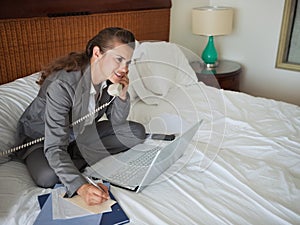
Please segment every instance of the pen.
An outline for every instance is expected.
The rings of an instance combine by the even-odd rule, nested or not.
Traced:
[[[88,177],[86,177],[86,178],[90,184],[91,184],[100,190],[101,190],[106,193],[106,191],[100,186],[94,182],[94,180]]]

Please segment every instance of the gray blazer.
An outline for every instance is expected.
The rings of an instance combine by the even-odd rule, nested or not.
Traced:
[[[40,89],[38,95],[24,112],[19,121],[17,134],[21,143],[28,137],[34,139],[45,136],[44,147],[45,156],[48,160],[49,164],[53,169],[62,182],[67,188],[67,195],[72,196],[80,186],[86,183],[86,179],[80,173],[73,163],[67,151],[68,145],[74,138],[74,133],[79,134],[83,132],[85,128],[84,121],[76,126],[76,130],[71,128],[70,124],[88,113],[88,108],[91,83],[91,77],[90,66],[82,76],[81,71],[69,72],[62,70],[48,77],[44,82]],[[101,118],[104,113],[106,114],[108,119],[111,120],[112,124],[117,124],[125,122],[129,113],[130,105],[129,94],[125,102],[117,97],[112,104],[100,111],[96,119]],[[113,97],[104,92],[96,106],[109,101]]]

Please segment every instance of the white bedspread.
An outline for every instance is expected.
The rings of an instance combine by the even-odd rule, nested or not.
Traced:
[[[189,124],[198,119],[204,119],[204,123],[199,130],[182,158],[171,167],[167,172],[173,176],[169,177],[160,176],[159,180],[138,194],[115,187],[110,189],[129,217],[132,224],[270,224],[300,224],[300,108],[294,105],[267,99],[254,97],[241,93],[220,90],[200,84],[172,89],[159,105],[148,105],[140,101],[133,102],[130,118],[142,122],[149,129],[161,131],[168,130],[161,119],[168,115],[177,115]],[[24,165],[18,162],[11,161],[0,165],[0,224],[32,224],[39,211],[38,207],[37,196],[50,191],[36,187],[32,181]],[[29,85],[22,88],[33,91]],[[14,103],[20,102],[17,98]]]

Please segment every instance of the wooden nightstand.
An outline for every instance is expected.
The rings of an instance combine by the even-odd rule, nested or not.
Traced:
[[[241,65],[235,62],[227,60],[221,60],[216,68],[204,68],[204,66],[199,62],[192,62],[191,65],[192,67],[195,71],[198,78],[198,81],[202,81],[203,82],[207,85],[227,90],[239,91],[239,79],[241,71]]]

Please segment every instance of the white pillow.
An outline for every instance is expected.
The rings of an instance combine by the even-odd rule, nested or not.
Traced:
[[[162,98],[166,96],[170,89],[178,85],[189,85],[197,82],[197,78],[195,73],[185,56],[176,44],[165,42],[142,42],[135,50],[133,57],[133,62],[130,67],[129,70],[130,85],[129,92],[133,99],[137,98],[141,99],[148,104],[158,104],[160,98]]]
[[[39,89],[39,85],[34,82],[39,78],[39,73],[36,73],[29,76],[22,78],[16,80],[12,82],[6,84],[0,85],[0,131],[1,135],[0,144],[0,151],[3,152],[15,146],[16,141],[15,138],[17,123],[21,115],[37,94]],[[7,161],[8,157],[0,157],[0,162]]]

